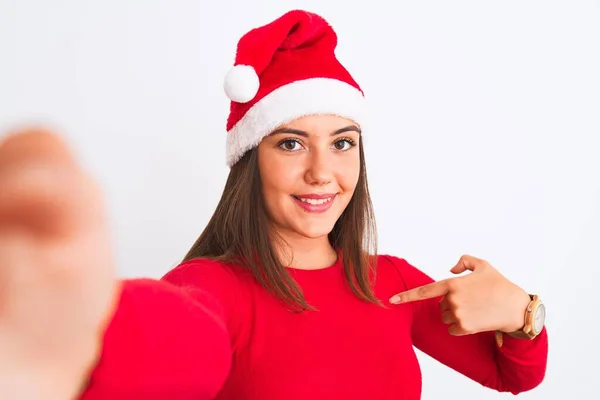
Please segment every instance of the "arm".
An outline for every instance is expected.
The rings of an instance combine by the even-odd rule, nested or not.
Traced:
[[[487,387],[503,392],[509,392],[516,394],[533,389],[541,383],[545,375],[548,350],[548,338],[546,328],[533,340],[516,339],[504,334],[504,343],[501,348],[496,345],[494,332],[484,332],[461,336],[454,336],[449,334],[447,325],[442,322],[439,304],[440,297],[405,304],[413,308],[414,315],[412,333],[414,345],[420,350],[449,367]],[[407,290],[432,283],[434,280],[404,260],[394,259]]]
[[[215,268],[206,268],[211,274],[199,287],[200,281],[187,282],[186,268],[179,266],[160,280],[144,279],[124,280],[123,291],[118,308],[104,336],[104,346],[97,365],[91,374],[89,385],[81,396],[81,400],[94,400],[113,398],[158,399],[195,400],[214,398],[227,377],[231,362],[230,336],[226,325],[227,311],[224,299],[215,289],[228,284],[223,282],[226,277]]]

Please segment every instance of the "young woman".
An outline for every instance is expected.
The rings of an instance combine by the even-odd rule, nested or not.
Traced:
[[[464,255],[451,270],[457,277],[436,282],[402,258],[376,254],[374,220],[369,194],[362,142],[363,135],[370,135],[362,90],[335,56],[336,34],[322,17],[308,12],[293,11],[244,35],[239,42],[235,65],[225,78],[225,90],[232,102],[227,128],[227,163],[232,168],[221,199],[210,222],[179,265],[160,279],[132,279],[119,281],[114,277],[100,195],[57,136],[37,131],[14,135],[0,148],[0,211],[3,268],[0,282],[3,286],[0,319],[0,382],[10,398],[165,399],[420,399],[421,375],[415,347],[480,384],[499,391],[518,393],[537,387],[545,375],[548,347],[543,306],[537,297],[511,282],[485,260]]]

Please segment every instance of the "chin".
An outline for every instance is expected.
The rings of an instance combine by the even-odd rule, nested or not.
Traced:
[[[335,223],[325,223],[321,222],[319,223],[309,224],[302,226],[296,226],[294,230],[296,233],[306,238],[312,239],[316,239],[321,238],[328,235],[333,229]]]

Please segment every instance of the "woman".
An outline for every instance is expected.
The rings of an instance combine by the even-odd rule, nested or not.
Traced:
[[[101,399],[110,398],[161,399],[327,399],[331,398],[420,399],[422,378],[413,346],[480,384],[499,391],[522,392],[538,386],[545,374],[548,346],[540,300],[508,280],[486,261],[466,255],[450,271],[461,276],[436,282],[402,258],[375,254],[373,220],[361,137],[369,134],[363,94],[358,84],[335,57],[336,34],[319,15],[295,10],[243,36],[238,45],[236,63],[225,79],[225,90],[232,102],[228,123],[227,160],[231,170],[220,203],[207,227],[180,264],[161,279],[131,279],[115,284],[100,198],[93,184],[54,135],[38,132],[14,135],[0,149],[0,181],[6,189],[0,200],[4,259],[12,261],[3,270],[5,312],[2,316],[0,378],[11,398]]]

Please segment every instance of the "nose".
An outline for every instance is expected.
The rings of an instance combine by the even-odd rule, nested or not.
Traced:
[[[307,183],[317,186],[324,186],[332,182],[334,174],[333,169],[333,155],[328,150],[313,150],[308,158],[305,179]]]

